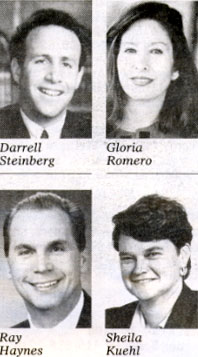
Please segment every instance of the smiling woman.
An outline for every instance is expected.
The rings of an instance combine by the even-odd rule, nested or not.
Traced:
[[[179,12],[165,4],[154,2],[148,2],[129,9],[109,30],[107,35],[108,45],[108,87],[107,110],[108,119],[107,132],[107,137],[118,137],[125,138],[129,137],[152,138],[198,137],[198,123],[197,119],[198,109],[198,76],[183,32],[182,19]]]
[[[115,250],[119,251],[121,274],[126,289],[139,300],[126,305],[106,310],[106,327],[109,328],[152,328],[198,328],[198,317],[197,313],[198,305],[198,293],[190,289],[183,281],[189,276],[191,266],[190,255],[190,248],[192,237],[192,228],[190,224],[184,207],[176,201],[155,194],[142,197],[132,205],[125,210],[120,212],[113,217],[114,228],[113,233],[113,243]]]

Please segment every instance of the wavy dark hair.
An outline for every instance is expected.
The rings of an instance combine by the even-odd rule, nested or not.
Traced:
[[[151,2],[140,4],[127,10],[121,17],[109,30],[107,34],[108,58],[108,69],[107,67],[108,81],[107,113],[108,123],[115,127],[117,120],[122,120],[124,108],[127,102],[126,96],[119,82],[117,70],[117,57],[122,36],[132,24],[140,20],[149,19],[157,21],[167,32],[171,41],[173,47],[174,67],[179,73],[179,77],[175,80],[171,82],[167,91],[164,103],[159,114],[159,130],[165,134],[171,133],[177,137],[198,137],[198,74],[183,31],[182,17],[180,13],[176,10],[163,3]]]
[[[166,239],[171,241],[179,252],[181,248],[187,244],[191,245],[192,235],[192,227],[188,220],[187,214],[183,206],[176,201],[156,194],[144,196],[130,206],[125,210],[120,212],[114,216],[112,220],[115,225],[113,232],[113,244],[115,249],[119,252],[119,243],[120,235],[123,234],[142,242],[154,241]],[[187,273],[185,276],[186,279],[190,271],[191,263],[189,259],[187,266]]]

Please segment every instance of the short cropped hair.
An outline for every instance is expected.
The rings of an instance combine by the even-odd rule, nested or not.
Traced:
[[[115,249],[119,252],[119,239],[121,234],[127,235],[139,241],[143,242],[167,239],[173,243],[178,251],[186,244],[190,244],[192,239],[192,227],[188,220],[187,214],[184,208],[181,204],[174,200],[154,194],[142,197],[136,202],[125,210],[120,212],[114,216],[112,220],[115,225],[113,232],[113,244]],[[190,260],[187,268],[190,269]]]
[[[10,236],[10,227],[13,219],[19,211],[28,210],[51,210],[55,208],[59,209],[66,213],[69,217],[71,225],[72,231],[73,236],[78,247],[79,251],[84,251],[86,243],[85,232],[85,220],[84,215],[81,209],[74,203],[67,199],[61,197],[56,194],[52,193],[47,193],[39,192],[29,197],[24,199],[17,204],[8,214],[5,220],[3,229],[4,241],[4,248],[5,256],[7,257],[9,256]]]
[[[81,55],[79,67],[83,66],[85,63],[88,51],[89,51],[90,43],[89,37],[90,37],[89,31],[83,26],[76,21],[72,16],[65,12],[59,10],[53,9],[42,9],[33,13],[27,20],[17,27],[15,34],[11,37],[9,52],[10,50],[10,59],[16,58],[20,66],[23,64],[25,58],[26,48],[26,39],[29,33],[34,29],[38,27],[43,26],[54,25],[62,27],[75,33],[79,40],[81,44]]]

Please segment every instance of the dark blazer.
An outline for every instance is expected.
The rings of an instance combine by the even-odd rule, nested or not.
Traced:
[[[166,323],[165,328],[198,328],[198,292],[190,290],[185,284],[183,289],[175,304],[171,313]],[[130,328],[131,322],[137,306],[138,302],[136,301],[123,306],[106,310],[106,328]]]
[[[13,139],[22,138],[30,138],[30,136],[21,116],[18,103],[13,105],[10,105],[4,108],[0,109],[0,138],[15,138]],[[61,138],[91,138],[91,120],[90,115],[83,113],[76,113],[67,111],[67,116],[61,134]]]
[[[77,324],[76,328],[90,328],[91,326],[91,299],[89,295],[84,291],[84,303],[83,308],[80,315],[79,320]],[[14,326],[11,327],[13,328],[30,328],[30,325],[28,320],[26,320]]]

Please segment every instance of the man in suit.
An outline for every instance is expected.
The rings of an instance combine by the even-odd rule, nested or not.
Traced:
[[[85,268],[85,222],[83,213],[74,203],[55,194],[49,193],[38,193],[21,201],[11,210],[6,219],[4,225],[4,244],[5,254],[8,260],[9,267],[12,278],[17,291],[23,299],[28,312],[28,319],[14,326],[16,328],[37,327],[35,328],[84,328],[91,327],[91,303],[90,298],[86,292],[82,290],[81,281],[81,274]]]
[[[156,195],[149,195],[141,198],[137,202],[113,217],[113,221],[115,225],[113,233],[113,241],[114,247],[119,253],[122,278],[127,290],[139,300],[123,306],[109,309],[106,312],[106,328],[131,328],[135,329],[144,328],[198,328],[198,292],[192,290],[184,284],[184,280],[188,275],[190,271],[190,246],[192,238],[192,228],[188,220],[184,207],[176,201]]]
[[[53,9],[41,9],[32,14],[28,19],[17,28],[16,33],[11,37],[10,48],[11,70],[13,79],[19,88],[19,103],[4,108],[0,110],[0,138],[30,138],[34,139],[45,138],[84,138],[91,137],[91,126],[90,119],[87,115],[80,113],[72,113],[67,109],[75,92],[78,88],[81,82],[84,72],[84,67],[89,46],[89,37],[85,28],[78,23],[74,18],[65,12]]]

